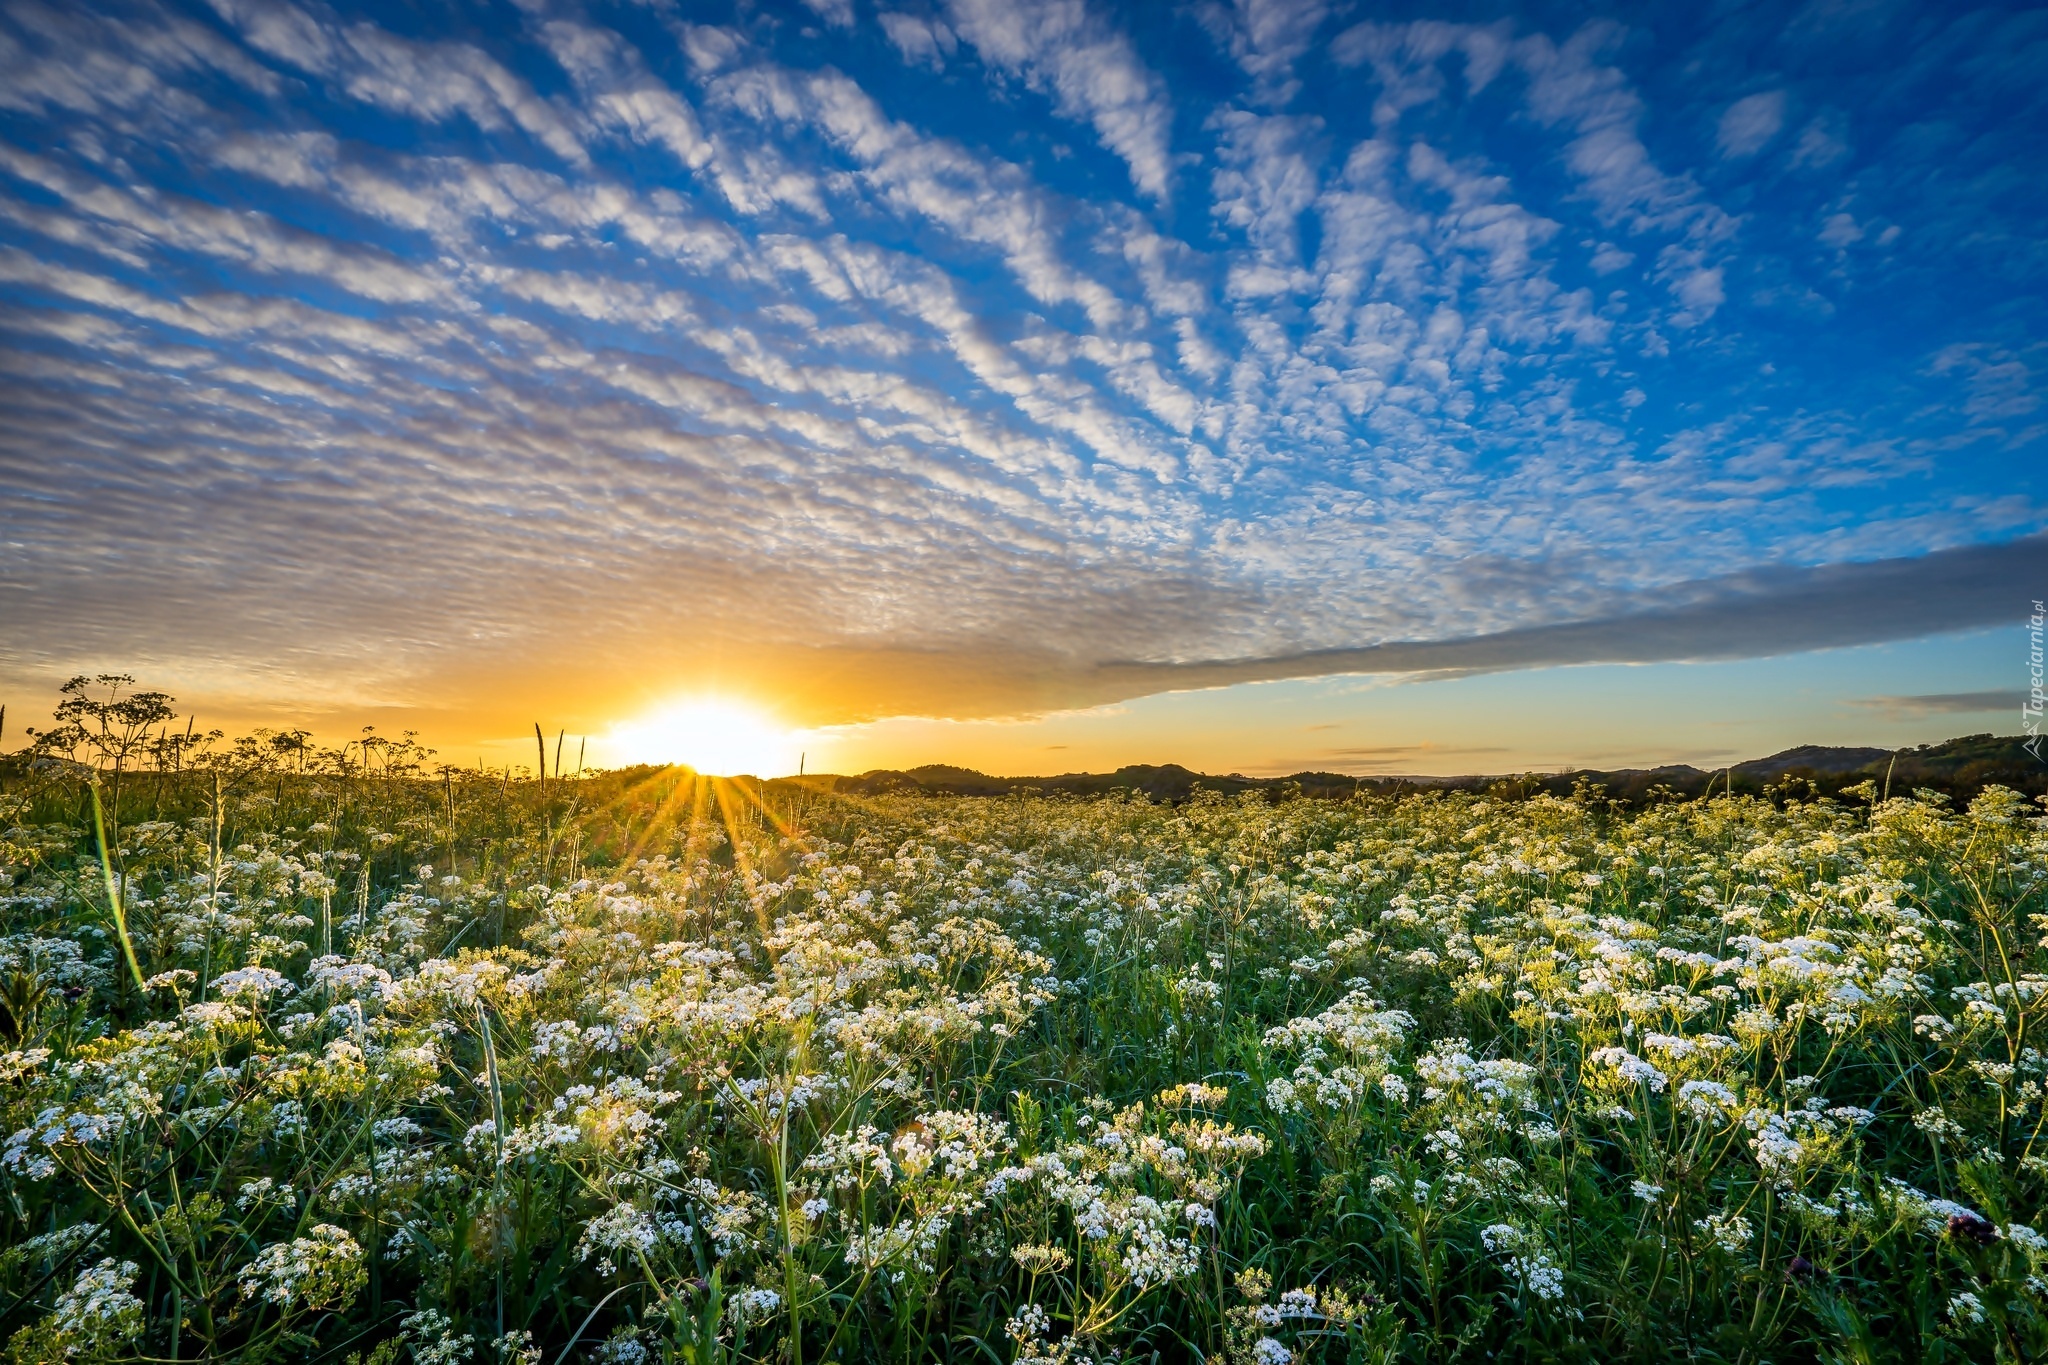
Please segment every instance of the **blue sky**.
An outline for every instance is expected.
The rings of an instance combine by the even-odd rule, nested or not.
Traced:
[[[28,695],[75,671],[119,667],[231,717],[370,717],[481,745],[541,713],[586,730],[696,691],[744,696],[873,760],[1022,762],[1082,724],[1092,766],[1184,747],[1212,767],[1361,767],[1460,748],[1496,764],[1712,750],[1705,720],[1636,720],[1636,696],[1710,680],[1758,744],[2016,729],[2027,611],[2048,589],[2044,509],[2048,10],[1923,4],[1640,6],[1025,2],[322,4],[217,0],[208,5],[0,5],[0,590],[10,599],[0,684]],[[1472,689],[1510,688],[1532,711],[1497,744],[1461,732]],[[1308,713],[1338,694],[1360,741],[1315,740]],[[1826,697],[1826,718],[1787,692],[1788,666]]]

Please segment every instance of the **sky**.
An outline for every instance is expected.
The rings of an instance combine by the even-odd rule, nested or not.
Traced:
[[[458,762],[523,757],[533,722],[588,738],[593,762],[672,757],[713,735],[754,746],[733,762],[847,771],[941,761],[1018,774],[1176,761],[1208,771],[1462,772],[1748,758],[1803,742],[1897,745],[2021,727],[2034,600],[2048,596],[2048,9],[1992,4],[1348,4],[1333,0],[890,0],[91,4],[0,0],[0,701],[35,715],[73,673],[119,671],[176,696],[206,724],[412,729]]]

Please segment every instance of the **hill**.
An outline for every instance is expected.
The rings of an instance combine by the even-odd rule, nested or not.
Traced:
[[[1093,797],[1128,791],[1155,801],[1181,802],[1200,790],[1222,793],[1299,791],[1310,796],[1345,797],[1361,791],[1388,792],[1433,789],[1565,794],[1582,784],[1603,789],[1610,797],[1635,805],[1659,796],[1699,797],[1711,788],[1756,794],[1776,791],[1806,795],[1834,795],[1868,781],[1897,795],[1926,789],[1965,803],[1988,785],[2001,785],[2035,795],[2048,794],[2048,765],[2028,754],[2021,738],[1978,734],[1895,751],[1871,747],[1804,745],[1710,771],[1682,763],[1643,769],[1580,769],[1557,773],[1497,773],[1445,777],[1414,775],[1361,777],[1325,772],[1305,772],[1270,778],[1203,774],[1179,765],[1128,765],[1112,772],[1003,777],[950,765],[928,765],[908,770],[874,770],[853,776],[821,775],[805,781],[850,795],[908,794],[986,796],[1033,793]]]

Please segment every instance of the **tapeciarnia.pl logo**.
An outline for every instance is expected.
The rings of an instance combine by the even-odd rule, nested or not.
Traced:
[[[2022,706],[2023,730],[2026,736],[2024,747],[2036,760],[2044,761],[2041,749],[2043,737],[2041,726],[2044,706],[2044,665],[2044,620],[2048,620],[2048,608],[2042,600],[2035,599],[2030,620],[2030,649],[2029,653],[2030,691]]]

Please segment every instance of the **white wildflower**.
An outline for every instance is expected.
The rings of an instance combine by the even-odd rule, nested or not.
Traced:
[[[309,1235],[265,1247],[241,1273],[239,1283],[242,1298],[260,1298],[281,1308],[339,1308],[347,1306],[367,1281],[363,1250],[345,1230],[329,1224],[316,1224]]]

